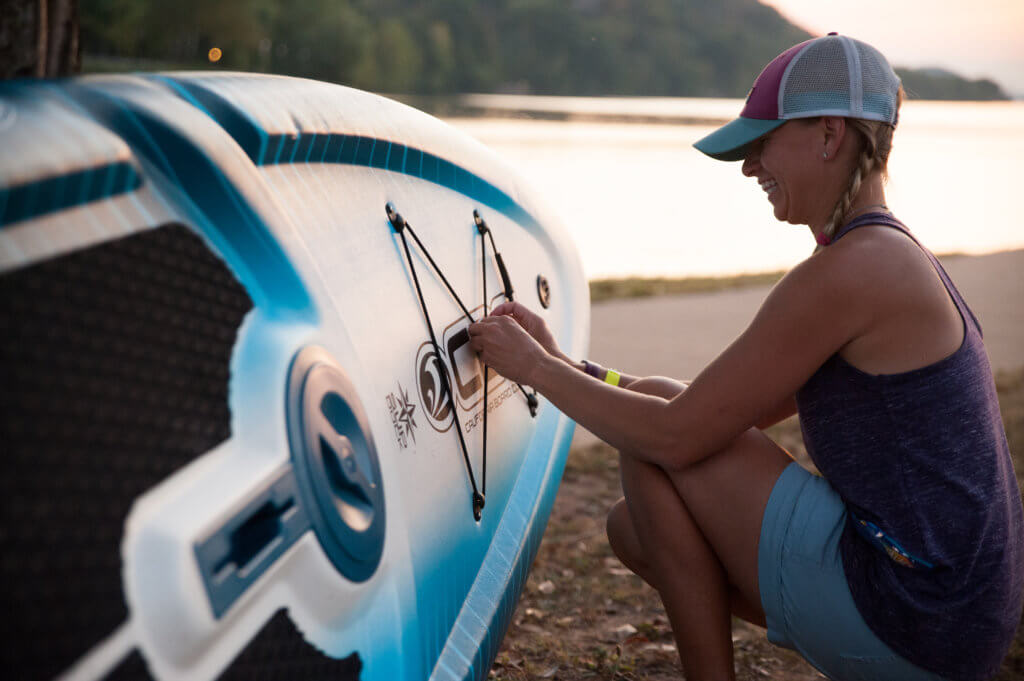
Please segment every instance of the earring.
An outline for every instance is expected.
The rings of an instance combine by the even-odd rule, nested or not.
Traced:
[[[823,159],[827,159],[828,157],[828,152],[826,151],[824,152],[823,153]]]

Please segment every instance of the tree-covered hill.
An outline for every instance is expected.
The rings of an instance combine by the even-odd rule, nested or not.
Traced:
[[[912,99],[959,100],[975,100],[979,101],[1004,100],[1009,98],[997,83],[987,79],[971,80],[942,69],[904,69],[896,68],[897,72],[901,79],[905,90]]]
[[[218,47],[221,56],[215,68],[265,71],[338,82],[373,91],[418,94],[447,94],[463,92],[513,92],[535,94],[606,95],[743,96],[761,67],[783,49],[810,36],[756,0],[220,0],[214,3],[203,0],[82,0],[80,7],[85,69],[193,68],[211,66],[210,51]]]

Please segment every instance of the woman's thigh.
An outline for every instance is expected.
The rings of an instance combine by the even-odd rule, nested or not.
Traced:
[[[664,471],[725,569],[729,581],[745,602],[760,609],[761,603],[758,575],[758,550],[765,508],[777,480],[792,458],[780,447],[755,427],[741,435],[728,447],[687,468]],[[683,384],[663,378],[646,378],[629,385],[629,389],[670,398],[685,388]]]

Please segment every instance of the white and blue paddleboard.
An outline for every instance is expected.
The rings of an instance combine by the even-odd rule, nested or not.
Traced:
[[[426,114],[374,95],[314,81],[254,75],[205,73],[117,76],[0,84],[0,541],[4,677],[32,679],[361,679],[367,681],[484,679],[496,654],[545,526],[569,446],[574,424],[529,389],[484,371],[467,345],[466,325],[510,295],[544,317],[567,354],[584,356],[589,323],[587,287],[573,243],[543,204],[486,148]]]

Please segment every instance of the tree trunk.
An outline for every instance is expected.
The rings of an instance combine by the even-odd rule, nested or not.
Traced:
[[[79,72],[81,67],[78,15],[78,0],[3,0],[0,4],[0,79],[31,77],[54,77],[70,75]]]

